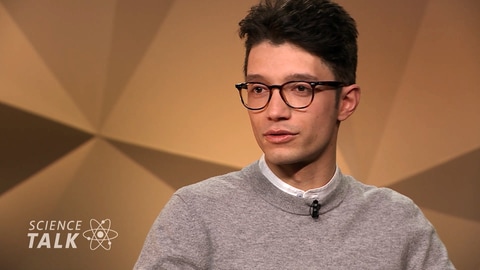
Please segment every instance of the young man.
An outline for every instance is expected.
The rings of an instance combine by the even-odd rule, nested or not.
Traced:
[[[153,225],[136,265],[137,269],[453,269],[445,248],[431,225],[411,200],[389,189],[367,186],[342,173],[336,165],[336,144],[339,124],[353,113],[359,102],[360,88],[354,83],[357,60],[357,32],[354,20],[337,4],[324,0],[282,0],[264,2],[252,8],[246,18],[240,22],[240,36],[246,39],[245,82],[235,85],[248,112],[255,137],[264,154],[259,160],[237,172],[215,177],[181,189],[174,194]]]

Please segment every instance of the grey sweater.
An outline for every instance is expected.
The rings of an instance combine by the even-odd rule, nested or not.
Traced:
[[[419,209],[410,199],[392,190],[365,185],[348,176],[340,174],[337,188],[320,201],[321,205],[319,219],[313,219],[310,214],[311,199],[299,198],[288,194],[273,186],[262,174],[256,162],[237,172],[215,177],[180,189],[171,198],[154,223],[147,237],[135,269],[339,269],[454,269],[449,259],[445,248],[432,226]]]

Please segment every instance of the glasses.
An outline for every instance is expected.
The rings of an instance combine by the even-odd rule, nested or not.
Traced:
[[[302,109],[307,107],[313,102],[315,91],[336,90],[344,86],[343,83],[336,81],[319,81],[315,82],[297,81],[290,81],[280,85],[267,85],[263,83],[255,82],[246,82],[235,84],[235,87],[238,89],[242,103],[248,110],[260,110],[265,108],[269,103],[272,97],[273,89],[277,88],[283,101],[291,108],[296,109]],[[325,86],[323,87],[317,87],[319,86]]]

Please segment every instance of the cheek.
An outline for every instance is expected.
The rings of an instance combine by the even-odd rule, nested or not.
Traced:
[[[257,137],[257,133],[260,133],[260,124],[257,116],[249,111],[249,116],[251,127],[252,130],[255,136],[256,137]]]
[[[323,109],[319,111],[314,118],[313,116],[305,126],[311,127],[312,132],[311,136],[315,139],[317,139],[320,137],[330,136],[330,134],[336,130],[338,110],[333,107]]]
[[[324,125],[333,121],[334,122],[336,121],[338,114],[338,108],[336,107],[334,103],[329,102],[325,102],[323,103],[315,104],[318,106],[312,107],[312,111],[311,113],[313,116],[311,120],[313,125],[314,124]]]

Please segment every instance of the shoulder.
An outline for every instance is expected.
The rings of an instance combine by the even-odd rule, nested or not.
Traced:
[[[235,171],[227,174],[215,176],[201,181],[181,188],[176,191],[175,194],[181,196],[199,196],[211,194],[216,194],[225,192],[225,190],[234,188],[238,185],[237,181],[242,179],[240,171]]]
[[[375,232],[376,237],[383,239],[387,238],[391,241],[402,243],[397,246],[409,245],[416,243],[415,245],[423,245],[431,240],[425,240],[425,243],[419,243],[416,239],[428,239],[436,234],[433,226],[413,200],[402,194],[389,188],[383,187],[377,187],[361,183],[352,178],[350,181],[350,191],[344,203],[344,208],[350,218],[371,232]]]
[[[400,222],[406,225],[413,224],[420,226],[432,227],[431,225],[425,217],[419,207],[415,204],[413,200],[406,196],[396,191],[386,187],[378,187],[364,184],[350,177],[351,193],[351,197],[352,203],[363,208],[372,214],[380,217],[384,220],[390,220]]]
[[[215,176],[181,188],[175,192],[174,196],[178,196],[185,200],[200,200],[219,199],[223,197],[232,197],[233,194],[237,194],[251,189],[248,179],[249,179],[251,175],[257,172],[256,162],[238,171],[234,171],[226,174]]]
[[[405,268],[412,269],[454,269],[449,259],[445,247],[438,236],[434,227],[424,215],[420,208],[409,198],[392,189],[383,187],[377,187],[361,183],[350,177],[348,180],[350,186],[347,205],[352,218],[357,226],[364,226],[365,230],[374,234],[369,237],[375,242],[379,242],[388,243],[388,246],[398,248],[402,253],[402,257],[406,263]]]
[[[346,176],[349,180],[350,187],[352,192],[355,197],[361,201],[375,204],[381,202],[383,206],[394,207],[413,207],[415,204],[411,199],[404,195],[396,191],[386,187],[379,187],[362,183],[356,180],[350,176]]]

